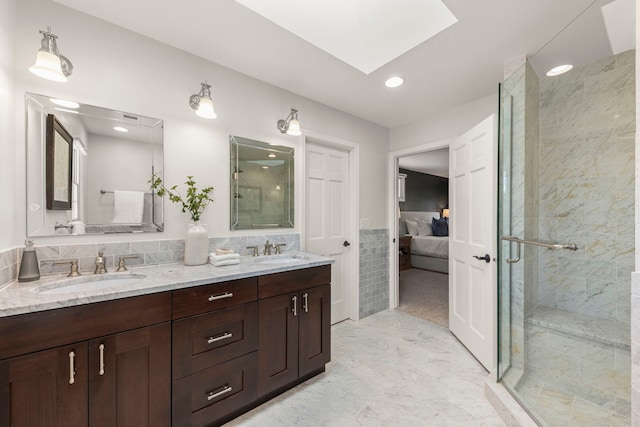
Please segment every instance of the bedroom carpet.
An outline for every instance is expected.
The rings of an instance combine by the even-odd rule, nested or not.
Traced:
[[[448,296],[448,274],[414,268],[400,272],[400,280],[399,287],[400,289],[399,310],[414,316],[435,323],[448,329],[448,311],[449,307]]]

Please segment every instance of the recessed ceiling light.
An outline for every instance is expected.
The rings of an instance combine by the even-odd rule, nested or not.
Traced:
[[[113,129],[119,132],[128,132],[128,129],[125,128],[120,126],[117,126],[113,127]]]
[[[53,109],[55,110],[65,112],[76,114],[80,114],[79,113],[78,111],[61,108],[57,108],[57,107]]]
[[[570,64],[566,64],[564,65],[557,66],[547,71],[546,75],[551,77],[560,75],[569,71],[574,67]]]
[[[276,154],[272,153],[268,154],[268,157],[273,158],[277,157],[276,156]]]
[[[269,169],[269,167],[267,166],[262,166],[263,169]]]
[[[404,79],[403,78],[398,76],[394,76],[386,80],[385,85],[387,87],[391,88],[395,88],[400,86],[404,83]]]
[[[58,99],[50,98],[50,101],[55,104],[63,107],[70,108],[79,108],[80,105],[77,102],[60,99]]]

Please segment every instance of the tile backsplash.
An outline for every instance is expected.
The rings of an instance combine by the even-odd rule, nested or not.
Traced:
[[[160,240],[80,244],[71,244],[35,246],[42,276],[68,273],[69,265],[53,265],[55,261],[77,259],[80,272],[93,271],[95,267],[95,259],[99,251],[103,251],[108,270],[116,268],[119,256],[138,256],[127,260],[127,265],[131,266],[142,265],[153,265],[177,262],[182,262],[184,255],[184,239]],[[246,246],[258,246],[262,248],[267,240],[273,243],[285,243],[284,251],[293,251],[300,250],[300,235],[296,233],[274,234],[209,238],[209,248],[211,252],[218,248],[230,248],[243,255],[247,255],[251,253]],[[0,286],[17,279],[19,264],[23,248],[14,248],[0,253]]]

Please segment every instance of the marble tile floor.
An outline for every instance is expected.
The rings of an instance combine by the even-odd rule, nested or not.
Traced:
[[[487,373],[447,329],[399,311],[387,310],[368,317],[358,322],[346,321],[332,326],[332,360],[327,366],[326,372],[230,422],[226,426],[341,426],[504,426],[503,422],[484,397],[483,387]]]

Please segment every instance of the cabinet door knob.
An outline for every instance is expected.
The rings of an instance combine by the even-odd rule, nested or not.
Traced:
[[[105,372],[104,367],[105,369],[104,356],[104,348],[105,348],[104,344],[100,344],[99,347],[99,374],[100,376],[104,375]]]
[[[293,296],[292,299],[292,311],[294,316],[297,316],[297,296]]]
[[[72,351],[69,354],[69,364],[70,368],[69,377],[69,384],[74,384],[75,380],[75,370],[74,363],[75,353],[76,352]]]

